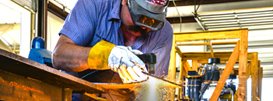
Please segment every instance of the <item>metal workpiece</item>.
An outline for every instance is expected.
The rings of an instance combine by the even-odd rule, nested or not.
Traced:
[[[155,72],[155,65],[157,61],[156,59],[156,55],[153,53],[144,53],[146,54],[141,54],[137,55],[145,64],[147,67],[147,69],[150,74],[154,74]]]
[[[12,73],[22,76],[35,79],[45,83],[59,87],[73,89],[71,90],[81,92],[96,93],[101,93],[105,90],[101,87],[85,80],[79,78],[63,72],[59,70],[53,68],[30,60],[12,53],[0,49],[0,61],[1,59],[0,66],[0,70],[1,70]]]

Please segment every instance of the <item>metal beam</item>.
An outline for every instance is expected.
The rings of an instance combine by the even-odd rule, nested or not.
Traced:
[[[36,27],[38,27],[37,30],[37,36],[42,37],[46,40],[47,28],[47,0],[38,0],[38,16],[37,20],[38,18],[37,22],[38,26]]]
[[[183,18],[182,16],[182,21],[180,21],[180,17],[174,17],[166,18],[171,24],[180,23],[189,23],[196,22],[193,16],[184,16]]]
[[[59,17],[64,20],[65,20],[66,16],[67,17],[68,14],[69,13],[64,10],[60,8],[56,5],[51,2],[49,2],[48,5],[48,11]]]

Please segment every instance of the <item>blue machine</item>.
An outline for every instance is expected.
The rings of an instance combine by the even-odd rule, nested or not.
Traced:
[[[28,58],[31,60],[35,61],[42,64],[45,64],[52,67],[52,57],[51,54],[53,53],[45,49],[45,42],[43,38],[39,37],[35,37],[32,41],[32,47],[29,54]]]

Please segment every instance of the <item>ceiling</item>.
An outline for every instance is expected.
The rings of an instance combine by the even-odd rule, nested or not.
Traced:
[[[186,23],[191,22],[195,22],[193,13],[195,12],[195,8],[197,8],[200,3],[200,6],[198,10],[197,11],[196,9],[197,13],[206,12],[220,12],[228,10],[245,9],[253,8],[268,7],[272,7],[273,5],[273,0],[197,0],[199,2],[195,3],[194,2],[195,0],[177,0],[179,1],[175,1],[176,5],[176,7],[174,7],[173,2],[170,2],[168,9],[167,17],[170,21],[172,23],[179,23],[179,16],[182,16]]]
[[[267,7],[263,8],[259,8],[239,10],[231,10],[219,12],[198,13],[196,15],[195,13],[198,23],[199,21],[200,25],[203,29],[204,30],[218,30],[229,29],[234,28],[232,29],[244,28],[248,28],[249,30],[264,29],[269,29],[273,28],[273,7]]]

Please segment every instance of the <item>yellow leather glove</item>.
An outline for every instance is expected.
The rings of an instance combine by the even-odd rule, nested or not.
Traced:
[[[109,42],[103,40],[99,42],[96,45],[92,47],[89,53],[88,60],[88,66],[93,69],[100,70],[105,70],[110,69],[114,71],[119,73],[121,78],[125,78],[127,79],[123,79],[124,83],[134,82],[146,80],[148,78],[140,71],[148,72],[147,71],[145,67],[145,64],[132,52],[130,48],[123,46],[116,46],[113,44]],[[133,67],[137,65],[137,67]]]
[[[108,58],[112,49],[116,46],[115,45],[109,42],[102,40],[101,41],[97,43],[97,44],[92,47],[89,53],[88,60],[88,66],[92,68],[93,69],[100,70],[104,70],[111,69],[108,66]]]

